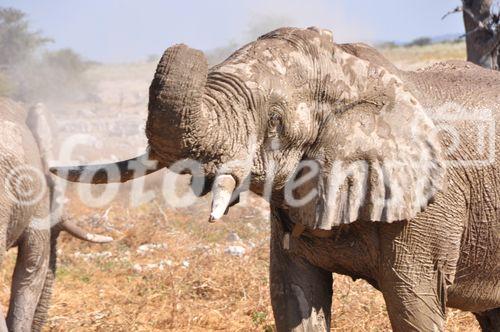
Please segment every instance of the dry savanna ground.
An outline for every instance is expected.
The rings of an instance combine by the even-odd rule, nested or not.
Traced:
[[[135,206],[131,206],[127,188],[119,198],[107,205],[96,209],[87,208],[72,191],[69,209],[81,225],[98,232],[109,233],[116,239],[113,243],[104,245],[90,245],[64,235],[60,237],[57,278],[46,331],[190,331],[213,330],[242,331],[274,331],[268,288],[269,227],[267,206],[258,198],[249,195],[222,220],[214,224],[207,223],[209,201],[201,199],[188,208],[169,208],[158,191],[153,201]],[[117,112],[139,113],[139,117],[145,118],[146,93],[155,65],[151,63],[98,66],[87,73],[99,86],[99,99],[92,104],[67,106],[76,110],[91,109],[91,114],[108,114],[101,110],[105,108],[113,120]],[[341,275],[335,275],[332,331],[389,331],[390,327],[382,296],[363,280],[354,281]],[[397,48],[382,50],[388,57],[402,67],[414,69],[443,59],[463,59],[465,55],[464,43],[405,48]],[[471,314],[449,309],[446,331],[480,331]],[[9,291],[8,287],[15,259],[15,250],[11,250],[1,271],[4,282],[0,294],[5,313]],[[112,150],[120,158],[128,157],[138,149],[122,146]],[[103,157],[105,153],[98,148],[90,159]],[[107,140],[105,144],[120,140],[115,137]]]

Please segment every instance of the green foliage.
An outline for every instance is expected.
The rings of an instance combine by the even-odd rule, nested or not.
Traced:
[[[412,46],[422,46],[431,45],[432,43],[432,39],[428,37],[421,37],[415,39],[406,45],[407,46],[411,47]]]
[[[259,311],[254,311],[252,314],[252,320],[255,325],[260,325],[264,323],[266,321],[267,315],[265,312]]]
[[[84,72],[87,68],[87,64],[82,60],[81,56],[76,53],[70,49],[64,49],[56,51],[45,53],[43,57],[42,62],[47,65],[53,67],[57,67],[66,72],[78,74]]]
[[[20,101],[31,102],[76,99],[85,99],[90,93],[90,85],[86,80],[84,74],[89,65],[82,57],[70,49],[65,49],[49,52],[43,51],[43,47],[52,40],[44,37],[39,31],[32,31],[25,14],[17,9],[0,7],[0,95],[8,96]]]
[[[83,274],[85,275],[80,275],[79,278],[80,281],[87,284],[90,283],[90,279],[91,280],[89,275]]]
[[[69,270],[67,266],[59,266],[56,271],[56,279],[59,280],[60,280],[69,276],[71,273],[70,268]]]
[[[43,37],[39,31],[30,31],[28,22],[26,19],[26,14],[19,10],[12,8],[0,8],[0,67],[11,66],[26,60],[40,47],[52,40],[44,37]]]

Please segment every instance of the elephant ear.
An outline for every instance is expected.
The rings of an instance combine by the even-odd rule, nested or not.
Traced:
[[[392,81],[387,87],[382,97],[375,102],[359,102],[349,109],[332,115],[324,126],[317,145],[307,157],[315,162],[320,173],[312,178],[311,167],[303,168],[297,175],[310,178],[293,192],[294,198],[313,197],[304,205],[290,208],[290,215],[297,221],[314,229],[330,229],[335,226],[361,220],[388,222],[412,219],[427,206],[444,184],[445,168],[440,149],[437,130],[417,100],[402,86],[401,82]]]

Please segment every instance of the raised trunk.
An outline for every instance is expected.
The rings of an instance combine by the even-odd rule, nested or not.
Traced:
[[[236,159],[240,159],[247,155],[238,153],[241,145],[245,145],[248,134],[248,106],[249,94],[245,92],[244,85],[235,78],[221,73],[215,69],[209,73],[206,59],[201,51],[191,49],[184,45],[177,45],[167,49],[159,63],[150,88],[149,113],[146,128],[146,134],[151,149],[162,163],[169,167],[172,163],[188,158],[201,163],[204,168],[205,175],[214,175],[221,164]]]
[[[149,111],[146,127],[149,149],[145,155],[125,161],[109,164],[51,168],[52,173],[75,182],[98,183],[124,182],[166,167],[175,172],[186,172],[187,170],[173,166],[176,162],[188,159],[198,162],[201,167],[196,171],[192,169],[188,170],[194,177],[208,177],[211,181],[218,176],[231,176],[234,181],[217,192],[222,195],[214,195],[214,212],[210,218],[217,220],[229,205],[232,192],[250,173],[258,138],[252,139],[257,123],[255,102],[248,88],[236,76],[221,72],[214,68],[209,75],[207,60],[201,51],[191,49],[184,45],[177,45],[167,49],[159,62],[149,92]],[[149,165],[156,160],[157,166]],[[137,167],[132,167],[133,162]]]
[[[146,126],[146,134],[150,147],[158,156],[161,161],[168,165],[186,158],[194,159],[199,161],[213,142],[208,141],[211,116],[207,113],[202,113],[202,98],[205,88],[208,71],[208,64],[202,52],[197,50],[191,49],[182,44],[171,47],[166,50],[159,63],[153,80],[150,87],[149,102],[149,113]]]

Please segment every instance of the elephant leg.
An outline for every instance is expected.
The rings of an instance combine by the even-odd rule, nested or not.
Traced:
[[[28,227],[18,242],[18,254],[12,282],[11,296],[7,320],[9,331],[30,331],[35,313],[45,281],[48,268],[49,256],[49,249],[50,233],[49,229],[40,229]]]
[[[431,332],[444,331],[445,311],[444,304],[440,299],[444,298],[444,294],[445,290],[440,287],[425,287],[421,286],[415,287],[410,286],[406,281],[401,280],[384,281],[379,283],[384,296],[388,313],[392,327],[395,332],[399,331],[404,332],[410,331],[421,332],[427,331]]]
[[[46,321],[48,316],[48,311],[51,299],[53,287],[55,279],[57,259],[57,240],[60,233],[60,229],[55,229],[54,226],[51,230],[50,252],[49,267],[46,276],[41,295],[37,305],[33,320],[31,332],[37,332],[42,330],[42,328]]]
[[[431,254],[421,255],[412,255],[417,251],[409,246],[406,238],[402,238],[398,235],[406,236],[409,232],[400,224],[383,226],[382,237],[387,237],[382,241],[381,248],[382,253],[381,262],[381,269],[378,280],[379,287],[383,294],[393,331],[398,332],[416,331],[421,332],[427,331],[431,332],[444,331],[446,296],[446,289],[449,284],[441,264],[434,262]],[[403,228],[407,232],[400,232]]]
[[[500,308],[496,308],[484,312],[478,313],[474,313],[475,316],[480,325],[483,332],[500,332]]]
[[[271,301],[276,325],[278,331],[330,331],[332,291],[332,273],[312,265],[304,259],[293,254],[283,248],[283,239],[284,233],[281,228],[280,221],[273,217],[272,226],[270,272]]]

